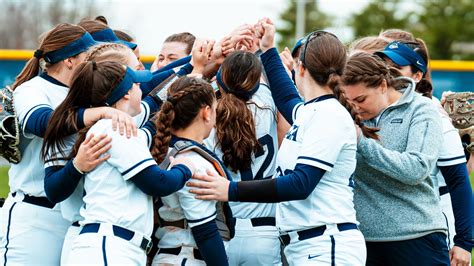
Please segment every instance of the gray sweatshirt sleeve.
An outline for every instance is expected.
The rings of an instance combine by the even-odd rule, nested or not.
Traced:
[[[393,134],[408,134],[406,150],[401,152],[385,148],[381,143],[375,140],[366,138],[362,136],[358,144],[358,153],[365,158],[369,165],[379,171],[403,183],[410,185],[415,185],[421,182],[428,177],[438,158],[439,148],[443,141],[442,134],[441,121],[435,110],[426,105],[420,105],[415,110],[409,125],[405,131],[394,131]]]

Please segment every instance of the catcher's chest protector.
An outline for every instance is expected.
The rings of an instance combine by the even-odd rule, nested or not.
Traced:
[[[1,101],[0,104],[0,155],[6,159],[11,163],[19,163],[21,159],[21,154],[19,149],[20,135],[20,129],[17,115],[14,107],[13,98],[13,90],[8,86],[0,90]]]
[[[168,153],[165,159],[159,166],[160,168],[165,170],[169,168],[170,163],[169,158],[171,156],[175,157],[177,154],[188,151],[193,151],[197,153],[212,164],[217,172],[222,176],[230,180],[230,178],[221,162],[213,156],[204,148],[190,141],[182,140],[178,140],[173,146]],[[217,202],[216,207],[217,214],[216,215],[216,223],[220,234],[223,240],[228,241],[234,237],[235,231],[235,218],[233,218],[232,212],[227,202]]]

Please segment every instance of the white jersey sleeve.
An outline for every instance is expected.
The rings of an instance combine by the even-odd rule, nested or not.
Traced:
[[[439,153],[439,157],[437,162],[437,166],[447,166],[454,165],[467,162],[466,160],[461,140],[457,129],[452,125],[450,121],[447,117],[441,116],[442,123],[443,129],[443,144],[441,148]]]
[[[137,126],[137,127],[141,127],[148,121],[150,114],[150,108],[147,102],[145,101],[141,101],[141,113],[133,117],[133,120]]]
[[[338,121],[328,121],[328,118],[323,115],[325,113],[318,111],[314,112],[306,112],[313,116],[308,119],[304,126],[302,147],[296,162],[297,163],[309,165],[322,169],[328,172],[331,172],[345,142],[340,140],[347,138],[340,133],[345,133],[344,129],[341,129],[337,122]]]
[[[140,134],[136,137],[127,138],[125,135],[120,135],[118,131],[112,131],[111,120],[100,120],[87,134],[93,133],[97,135],[104,133],[112,138],[111,147],[109,151],[110,157],[107,162],[116,167],[121,174],[124,180],[128,180],[129,179],[144,169],[152,165],[156,165],[156,163],[152,157],[148,149],[148,145],[145,134]]]

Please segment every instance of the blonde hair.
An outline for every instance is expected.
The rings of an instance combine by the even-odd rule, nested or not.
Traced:
[[[382,38],[375,36],[366,36],[368,37],[363,37],[356,40],[352,42],[349,46],[349,54],[351,55],[360,52],[372,53],[383,50],[388,44],[390,42],[385,39],[386,38]]]
[[[128,54],[133,54],[132,50],[126,46],[121,44],[115,43],[103,43],[90,48],[86,57],[85,61],[92,61],[92,60],[97,62],[112,61],[120,63],[124,65],[128,65]]]

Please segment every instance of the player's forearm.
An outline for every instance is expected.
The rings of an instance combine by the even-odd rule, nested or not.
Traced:
[[[74,191],[83,175],[77,171],[77,170],[73,165],[71,159],[66,165],[62,166],[53,166],[45,168],[45,173],[44,186],[46,195],[49,201],[53,203],[57,203],[62,201],[68,198]]]
[[[223,265],[228,265],[227,257],[222,239],[219,234],[215,219],[208,222],[191,228],[192,233],[199,250],[207,265],[214,265],[218,266]]]
[[[455,245],[469,251],[473,248],[473,242],[471,234],[473,222],[474,224],[472,209],[473,209],[472,196],[472,190],[469,181],[465,162],[457,165],[439,167],[442,174],[446,181],[450,194],[455,221],[455,227],[456,235],[454,238]]]
[[[131,181],[141,190],[146,194],[156,197],[162,197],[167,196],[179,190],[184,187],[186,181],[190,179],[192,175],[191,171],[184,165],[177,165],[173,166],[170,170],[164,170],[160,169],[157,165],[153,165],[148,167],[141,171],[131,178]]]
[[[297,92],[294,84],[290,77],[288,76],[279,56],[277,49],[273,48],[261,55],[262,62],[264,66],[267,76],[273,99],[278,109],[289,123],[292,124],[293,120],[292,118],[293,110],[297,104],[301,103],[302,101]]]
[[[326,171],[310,165],[297,164],[294,170],[287,174],[274,179],[246,181],[242,182],[231,182],[229,189],[229,201],[251,202],[270,203],[275,203],[279,202],[306,199],[313,191]]]

